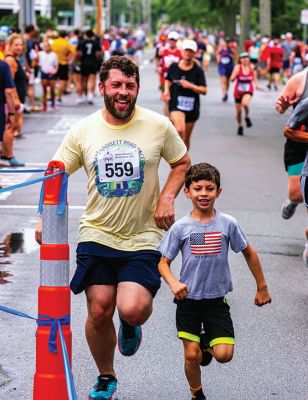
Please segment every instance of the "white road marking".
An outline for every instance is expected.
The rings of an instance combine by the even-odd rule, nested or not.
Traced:
[[[47,135],[65,135],[72,125],[80,120],[80,119],[84,117],[79,115],[77,116],[61,117],[58,121],[52,128],[47,131]]]
[[[0,205],[0,209],[36,209],[39,207],[36,205]],[[69,209],[72,210],[84,210],[85,208],[85,206],[71,205],[73,206],[69,206]],[[12,192],[6,192],[0,195],[0,196],[9,193],[9,194]],[[1,200],[1,196],[0,198]]]

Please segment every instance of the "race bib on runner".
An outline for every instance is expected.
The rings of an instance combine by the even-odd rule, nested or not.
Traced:
[[[137,148],[125,149],[109,149],[106,153],[102,153],[98,155],[98,160],[99,182],[124,182],[140,178],[140,165],[139,152]]]
[[[248,83],[239,83],[238,88],[239,91],[242,92],[249,92],[250,90],[250,84]]]
[[[225,65],[225,64],[229,64],[231,61],[229,57],[222,57],[221,59],[221,63]]]
[[[181,110],[182,111],[192,111],[194,108],[195,98],[193,97],[182,96],[178,96],[177,101],[177,109]]]

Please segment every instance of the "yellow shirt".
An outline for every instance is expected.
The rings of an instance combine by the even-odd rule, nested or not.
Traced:
[[[80,220],[79,242],[92,241],[120,250],[132,251],[146,249],[156,249],[156,245],[162,237],[162,231],[155,225],[154,214],[160,191],[159,185],[158,168],[162,157],[169,163],[173,163],[181,159],[186,153],[186,147],[168,118],[149,110],[137,106],[133,118],[125,125],[116,126],[108,124],[104,119],[100,110],[72,126],[53,158],[64,162],[66,168],[66,172],[70,175],[83,165],[88,177],[88,198],[85,211]]]
[[[71,54],[75,55],[75,48],[65,39],[60,37],[60,38],[55,39],[52,43],[51,47],[52,51],[56,53],[58,60],[59,64],[66,65],[68,64],[69,57]]]

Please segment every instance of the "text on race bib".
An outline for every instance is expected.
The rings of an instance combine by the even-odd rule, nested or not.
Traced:
[[[177,109],[181,110],[182,111],[192,111],[194,108],[195,98],[193,97],[182,96],[178,96],[177,101]]]
[[[238,88],[239,91],[242,92],[248,92],[250,89],[250,84],[248,83],[239,83]]]
[[[103,154],[99,154],[98,158],[98,162],[99,178],[100,182],[121,182],[140,178],[140,165],[139,154],[138,149],[116,149],[114,150],[110,150]]]

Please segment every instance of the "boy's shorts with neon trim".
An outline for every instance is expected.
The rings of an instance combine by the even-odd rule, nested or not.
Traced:
[[[176,316],[176,323],[178,334],[178,338],[192,341],[200,343],[200,337],[201,326],[202,322],[206,337],[206,342],[209,343],[209,347],[219,344],[235,344],[233,324],[230,313],[230,308],[225,297],[219,297],[221,298],[196,300],[190,299],[185,299],[180,301],[174,300],[177,305]]]

